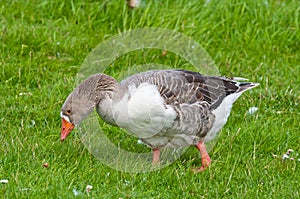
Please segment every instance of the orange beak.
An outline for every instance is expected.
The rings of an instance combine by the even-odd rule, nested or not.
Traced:
[[[73,129],[74,128],[74,124],[73,124],[69,122],[63,118],[62,119],[62,129],[60,138],[63,142]]]

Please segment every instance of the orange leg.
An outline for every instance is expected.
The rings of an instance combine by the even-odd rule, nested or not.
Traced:
[[[159,164],[160,162],[160,149],[158,148],[153,148],[153,156],[152,165],[154,166]]]
[[[206,150],[206,148],[204,144],[204,141],[202,140],[196,145],[195,145],[199,151],[202,159],[202,166],[193,170],[195,172],[199,172],[203,171],[207,168],[208,168],[211,162],[211,160]]]

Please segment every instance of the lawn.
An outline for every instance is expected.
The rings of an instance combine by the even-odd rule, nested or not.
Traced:
[[[300,4],[299,0],[281,1],[262,0],[256,1],[216,1],[180,0],[172,1],[142,0],[141,8],[129,9],[124,0],[110,1],[98,1],[1,0],[0,5],[0,119],[1,123],[0,144],[0,180],[9,180],[0,184],[0,198],[180,198],[300,198],[300,122]],[[99,44],[122,32],[145,27],[165,28],[181,33],[198,42],[214,61],[220,75],[245,77],[254,82],[259,82],[260,86],[244,94],[235,104],[229,119],[209,153],[213,161],[211,167],[203,172],[195,174],[190,171],[190,167],[201,164],[197,150],[191,147],[177,160],[168,166],[156,171],[141,173],[133,173],[116,170],[104,164],[91,154],[83,143],[78,128],[62,143],[59,138],[61,127],[60,109],[65,99],[77,84],[76,74],[79,73],[86,58]],[[195,69],[188,61],[174,53],[160,49],[142,49],[129,52],[117,58],[103,71],[119,80],[132,71],[139,71],[142,64],[157,63],[172,68]],[[108,126],[99,121],[111,141],[125,150],[138,151],[150,151],[146,147],[137,143],[137,139],[120,129]],[[250,107],[257,107],[258,111],[252,114],[247,113]],[[286,159],[281,158],[289,149],[293,150]],[[90,192],[85,191],[88,184],[92,186]]]

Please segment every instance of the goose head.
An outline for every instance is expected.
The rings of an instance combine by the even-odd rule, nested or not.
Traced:
[[[68,135],[69,135],[76,125],[80,124],[93,110],[100,101],[100,100],[109,96],[109,95],[114,89],[116,85],[116,80],[109,76],[102,74],[96,74],[89,77],[75,88],[73,92],[68,96],[63,105],[60,113],[62,120],[62,127],[60,139],[64,141]]]

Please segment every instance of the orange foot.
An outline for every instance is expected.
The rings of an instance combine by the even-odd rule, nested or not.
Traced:
[[[198,168],[192,168],[192,171],[195,173],[201,172],[208,168],[210,166],[211,162],[211,160],[207,152],[205,147],[204,142],[202,139],[197,145],[195,145],[199,151],[202,159],[202,166]]]

